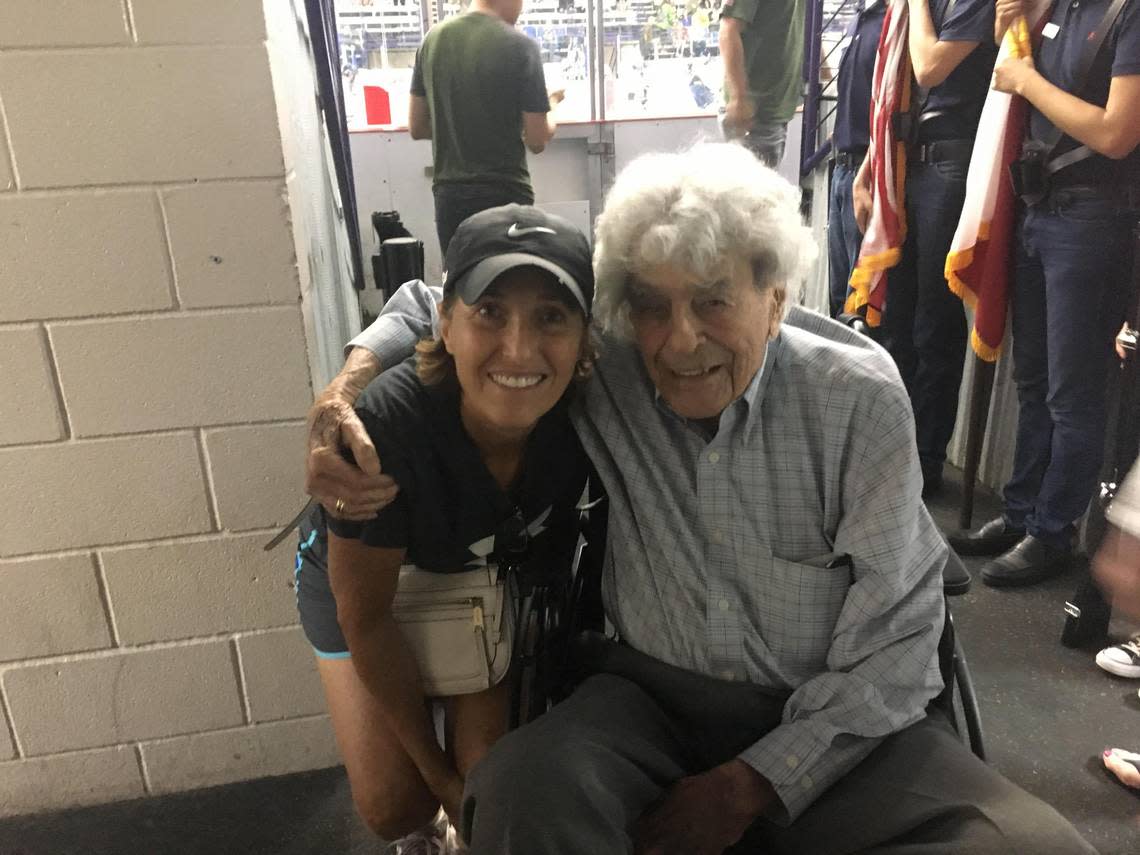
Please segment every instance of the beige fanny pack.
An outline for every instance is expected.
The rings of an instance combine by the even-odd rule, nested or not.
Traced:
[[[402,566],[391,610],[417,663],[425,697],[441,697],[475,693],[492,687],[502,680],[510,666],[517,599],[511,573],[500,581],[497,566],[490,566],[460,573],[433,573],[411,566]]]

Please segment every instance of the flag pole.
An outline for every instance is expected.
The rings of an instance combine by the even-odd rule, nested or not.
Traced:
[[[994,380],[995,362],[983,360],[974,352],[974,369],[969,398],[963,482],[963,496],[959,518],[959,528],[970,529],[972,522],[975,490],[979,465],[986,432]]]

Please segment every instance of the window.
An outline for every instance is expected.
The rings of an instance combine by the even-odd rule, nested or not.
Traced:
[[[540,46],[548,88],[564,90],[566,98],[554,115],[561,122],[715,114],[723,103],[722,86],[723,74],[717,39],[718,0],[526,0],[517,26]],[[351,130],[402,127],[406,123],[411,75],[416,49],[432,24],[464,11],[466,4],[428,0],[337,0],[337,18],[348,125]],[[603,61],[596,61],[600,49]]]

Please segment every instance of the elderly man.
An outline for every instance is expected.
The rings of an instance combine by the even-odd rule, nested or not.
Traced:
[[[935,656],[943,619],[941,573],[948,550],[920,501],[921,477],[906,392],[889,358],[879,347],[823,317],[785,306],[785,283],[798,283],[815,253],[793,187],[736,145],[717,145],[636,160],[618,177],[596,226],[597,315],[605,332],[599,365],[572,405],[575,425],[609,496],[608,540],[602,586],[605,610],[622,643],[603,646],[600,669],[550,713],[504,738],[466,780],[462,828],[477,855],[564,853],[720,853],[739,843],[750,852],[1092,852],[1054,810],[1020,790],[973,756],[927,704],[942,686]],[[355,342],[393,365],[428,328],[431,292],[418,282]],[[327,491],[347,489],[348,470],[322,465],[310,485],[325,502],[343,501],[352,513],[368,513],[369,500]],[[350,403],[334,389],[322,402],[329,439]],[[366,485],[379,494],[385,485],[375,476]]]

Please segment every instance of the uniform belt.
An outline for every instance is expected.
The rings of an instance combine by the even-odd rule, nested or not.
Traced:
[[[953,139],[914,144],[908,156],[915,162],[932,163],[950,161],[969,161],[972,153],[974,141],[970,139]]]
[[[836,165],[844,166],[850,168],[858,168],[861,164],[866,154],[866,148],[861,148],[850,151],[840,151],[836,152],[834,158]]]

